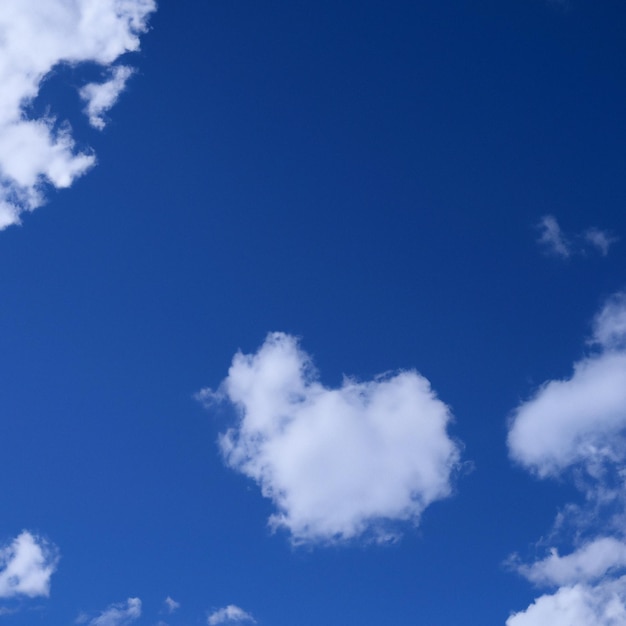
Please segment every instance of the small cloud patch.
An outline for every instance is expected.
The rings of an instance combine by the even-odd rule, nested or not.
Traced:
[[[10,598],[18,596],[24,596],[32,598],[40,596],[48,597],[50,591],[50,579],[56,569],[58,561],[58,550],[40,537],[35,536],[28,531],[24,531],[8,545],[0,548],[0,598]]]
[[[564,259],[579,255],[584,256],[592,252],[598,253],[602,256],[607,256],[610,248],[618,239],[606,231],[593,227],[588,229],[581,233],[572,234],[566,233],[562,230],[556,218],[552,215],[545,215],[538,221],[537,228],[539,232],[538,242],[547,254]]]

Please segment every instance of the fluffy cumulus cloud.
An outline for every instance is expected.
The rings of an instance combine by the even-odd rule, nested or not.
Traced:
[[[621,578],[614,581],[607,582],[592,586],[584,584],[577,584],[573,586],[562,587],[553,594],[547,594],[540,597],[526,610],[513,614],[506,622],[506,626],[626,626],[626,578]]]
[[[575,363],[571,377],[546,382],[533,397],[519,406],[513,415],[508,438],[510,453],[515,460],[541,477],[573,476],[585,495],[584,505],[565,508],[575,513],[571,520],[576,538],[575,550],[562,556],[554,548],[548,556],[533,563],[517,565],[517,570],[535,585],[556,588],[554,592],[543,595],[524,611],[511,615],[506,626],[555,626],[575,624],[579,626],[626,626],[626,534],[624,530],[626,491],[623,480],[626,471],[626,294],[620,293],[610,298],[595,318],[590,343],[593,353]]]
[[[31,534],[29,531],[24,531],[8,545],[0,548],[0,598],[9,598],[22,595],[29,597],[48,596],[50,591],[50,579],[56,568],[58,560],[58,551],[44,540]]]
[[[244,622],[255,623],[253,616],[236,605],[229,605],[216,611],[215,611],[209,615],[208,620],[209,626],[214,626],[227,623],[240,623]]]
[[[101,129],[105,123],[103,115],[115,102],[131,72],[126,66],[112,67],[120,56],[139,48],[139,35],[146,30],[147,19],[157,6],[153,0],[5,0],[0,11],[0,161],[0,229],[19,222],[21,213],[38,208],[44,201],[44,192],[47,184],[57,188],[69,187],[76,178],[86,172],[96,162],[93,153],[77,151],[68,123],[61,124],[51,117],[34,118],[29,113],[28,107],[39,93],[42,82],[57,65],[65,63],[74,66],[87,62],[97,64],[110,73],[102,84],[85,85],[80,93],[86,104],[86,111],[93,126]]]
[[[608,254],[610,247],[618,240],[606,231],[593,227],[586,230],[581,233],[567,234],[562,230],[556,218],[552,215],[546,215],[541,218],[537,225],[539,233],[538,241],[548,254],[565,259],[575,255],[584,255],[591,251],[598,253],[604,256]]]
[[[570,554],[561,557],[556,549],[552,549],[551,554],[547,557],[530,565],[523,565],[519,567],[520,573],[536,584],[549,586],[551,585],[564,586],[582,582],[587,583],[599,580],[607,574],[626,568],[626,543],[613,537],[600,537],[585,544]]]
[[[626,441],[623,436],[626,423],[626,295],[622,293],[612,297],[596,317],[592,342],[597,351],[574,364],[572,376],[561,380],[551,380],[544,384],[533,397],[519,406],[515,411],[508,437],[509,450],[513,458],[541,476],[556,475],[573,464],[582,463],[589,468],[607,463],[613,464],[626,458]]]
[[[228,465],[255,480],[265,496],[273,501],[278,510],[270,519],[271,526],[288,529],[295,543],[343,541],[365,534],[381,540],[390,537],[388,522],[402,520],[417,523],[421,514],[429,504],[451,494],[451,475],[459,461],[459,448],[446,432],[452,416],[448,407],[439,400],[424,377],[412,370],[363,382],[345,379],[339,388],[330,389],[320,383],[309,356],[299,346],[295,337],[273,332],[255,354],[236,354],[226,378],[216,393],[207,388],[198,395],[206,402],[227,398],[238,410],[238,423],[220,437],[221,450]]]
[[[99,615],[88,622],[88,626],[127,626],[133,622],[141,616],[141,612],[142,604],[140,598],[128,598],[126,603],[114,604],[110,606]]]

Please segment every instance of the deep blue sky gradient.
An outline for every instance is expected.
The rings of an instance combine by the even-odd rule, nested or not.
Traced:
[[[168,624],[205,624],[207,610],[234,603],[250,611],[263,625],[380,624],[447,626],[503,624],[511,611],[525,609],[537,592],[502,564],[513,551],[525,554],[550,527],[559,506],[576,497],[568,485],[537,481],[509,463],[505,444],[506,418],[546,378],[566,376],[583,350],[592,316],[604,298],[624,286],[625,245],[618,241],[605,259],[596,254],[563,260],[546,256],[536,242],[539,217],[551,213],[571,233],[596,226],[626,237],[625,6],[616,0],[433,2],[161,1],[139,53],[131,58],[138,68],[103,134],[88,129],[67,89],[74,73],[94,69],[59,70],[40,96],[70,118],[79,140],[96,149],[99,165],[69,190],[52,193],[47,205],[0,235],[0,360],[3,465],[0,537],[11,539],[24,527],[43,533],[61,549],[62,559],[52,582],[52,597],[2,619],[8,625],[71,624],[80,610],[95,611],[134,595],[144,600],[144,624],[155,623],[167,594],[183,605]],[[219,385],[236,350],[254,351],[272,329],[297,334],[314,359],[325,385],[338,385],[344,373],[364,380],[387,370],[417,368],[456,415],[451,434],[463,442],[465,467],[452,498],[429,507],[418,529],[408,528],[397,545],[292,549],[285,535],[266,529],[271,507],[253,484],[224,467],[214,442],[233,417],[226,408],[207,413],[192,397],[202,387]]]

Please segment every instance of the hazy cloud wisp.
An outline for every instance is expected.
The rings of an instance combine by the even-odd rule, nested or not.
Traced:
[[[626,543],[613,537],[599,537],[585,544],[570,554],[561,557],[554,548],[549,556],[530,565],[522,565],[517,569],[521,574],[535,584],[547,586],[553,585],[560,586],[570,585],[582,582],[589,583],[600,579],[610,572],[626,567]]]
[[[99,615],[88,622],[88,626],[126,626],[130,624],[141,616],[142,604],[140,598],[128,598],[126,603],[113,604]]]
[[[245,622],[256,623],[252,615],[235,605],[229,605],[216,611],[215,611],[209,615],[208,620],[209,626],[216,626],[220,624],[235,622]]]
[[[537,225],[539,232],[538,242],[548,254],[565,259],[575,255],[586,255],[589,251],[594,251],[602,256],[606,256],[610,248],[617,240],[613,235],[596,227],[592,227],[579,234],[566,234],[561,228],[556,218],[552,215],[545,215],[539,221]]]

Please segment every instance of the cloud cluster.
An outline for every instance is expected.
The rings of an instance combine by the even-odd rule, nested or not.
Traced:
[[[595,251],[603,256],[607,255],[611,246],[617,239],[609,233],[594,227],[588,229],[581,233],[571,235],[564,233],[555,217],[550,214],[542,217],[537,225],[539,232],[538,240],[548,254],[565,259],[575,255],[584,255],[591,251]]]
[[[101,84],[88,84],[80,90],[91,124],[100,129],[105,123],[103,115],[115,102],[131,72],[127,66],[112,67],[122,54],[139,49],[139,35],[146,30],[147,19],[157,6],[153,0],[6,0],[0,12],[0,161],[0,229],[18,223],[23,212],[32,210],[44,203],[44,188],[48,185],[58,188],[68,187],[96,162],[93,153],[77,151],[69,123],[60,124],[52,117],[33,118],[28,112],[28,106],[39,93],[42,82],[57,65],[64,63],[74,66],[88,62],[100,65],[109,77]]]
[[[29,597],[48,596],[50,589],[50,579],[56,568],[58,561],[58,551],[44,540],[31,534],[29,531],[24,531],[8,545],[0,548],[0,598],[9,598],[22,595]]]
[[[390,537],[388,522],[402,520],[417,523],[421,514],[429,504],[451,494],[451,475],[459,461],[459,448],[446,432],[452,416],[447,406],[437,398],[426,379],[413,370],[380,377],[368,382],[359,382],[346,378],[338,389],[329,389],[319,382],[310,358],[299,346],[296,338],[282,333],[271,333],[256,354],[236,354],[226,378],[216,393],[206,388],[198,396],[206,402],[227,398],[239,411],[238,423],[220,437],[221,450],[228,465],[256,481],[265,496],[273,501],[278,510],[270,519],[271,526],[288,529],[295,543],[341,541],[367,534],[379,540]]]
[[[235,605],[230,605],[215,611],[209,615],[208,620],[209,626],[214,626],[231,622],[247,622],[256,623],[256,622],[252,615]]]
[[[548,556],[533,563],[517,565],[518,572],[536,585],[555,588],[555,592],[540,596],[527,610],[511,615],[506,626],[554,626],[574,624],[578,626],[626,626],[626,537],[624,522],[626,516],[624,478],[626,471],[626,294],[618,293],[610,298],[595,318],[590,342],[593,352],[574,364],[572,375],[567,379],[547,381],[533,397],[519,406],[513,415],[508,436],[511,457],[540,477],[559,477],[573,474],[576,485],[584,491],[584,507],[569,507],[575,512],[576,538],[574,551],[562,557],[554,548]]]

